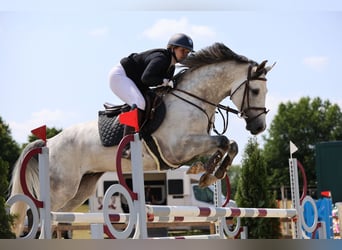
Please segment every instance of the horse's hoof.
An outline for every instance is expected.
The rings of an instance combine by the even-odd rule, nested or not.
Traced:
[[[231,139],[230,144],[229,152],[228,152],[231,159],[231,163],[235,157],[238,153],[238,146],[236,142],[232,140]]]
[[[199,187],[202,188],[209,186],[213,184],[217,181],[217,178],[211,174],[203,174],[200,179],[199,183]]]
[[[204,172],[205,172],[204,165],[202,162],[199,161],[191,165],[189,169],[188,169],[186,173],[189,174],[198,174]]]
[[[227,174],[225,169],[221,169],[219,168],[215,173],[215,177],[220,180],[224,178],[226,175]]]

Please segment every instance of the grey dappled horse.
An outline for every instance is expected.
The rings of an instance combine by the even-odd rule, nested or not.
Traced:
[[[265,100],[267,91],[265,74],[273,67],[266,67],[266,61],[259,64],[244,57],[236,54],[221,43],[215,44],[192,54],[182,64],[189,69],[181,76],[175,89],[171,90],[163,99],[166,107],[166,116],[159,128],[152,135],[153,139],[157,142],[162,158],[171,166],[177,167],[199,156],[209,156],[208,162],[196,162],[189,171],[191,173],[208,172],[202,175],[200,186],[207,186],[224,177],[238,150],[237,144],[223,135],[211,135],[216,108],[234,112],[246,120],[246,129],[254,135],[264,131],[266,127],[265,116],[267,112],[265,106]],[[51,193],[51,211],[71,211],[79,206],[92,195],[95,190],[97,181],[105,171],[115,171],[115,158],[117,146],[109,147],[102,146],[100,141],[97,121],[92,121],[65,129],[55,137],[48,139]],[[23,151],[14,170],[12,180],[12,195],[22,192],[19,175],[19,167],[25,153],[33,148],[43,146],[42,141],[39,140],[28,145]],[[33,157],[27,165],[27,185],[35,194],[39,193],[37,173],[38,161]],[[18,214],[15,231],[18,236],[22,230],[27,205],[21,202],[16,202],[11,208],[11,213]],[[144,171],[156,170],[158,165],[143,143],[143,161]],[[236,107],[236,111],[219,103],[228,95]],[[130,172],[130,161],[122,158],[123,172]]]

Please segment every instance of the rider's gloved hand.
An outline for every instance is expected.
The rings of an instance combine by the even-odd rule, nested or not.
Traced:
[[[163,79],[163,83],[162,86],[168,86],[172,88],[174,88],[174,82],[171,80],[167,79]]]

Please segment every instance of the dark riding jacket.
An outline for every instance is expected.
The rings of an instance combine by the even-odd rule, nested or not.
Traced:
[[[172,79],[175,69],[174,65],[171,66],[172,54],[171,50],[165,49],[153,49],[144,52],[138,53],[134,53],[120,60],[120,62],[124,69],[128,77],[133,80],[141,92],[144,93],[152,86],[156,86],[162,84],[164,79]]]

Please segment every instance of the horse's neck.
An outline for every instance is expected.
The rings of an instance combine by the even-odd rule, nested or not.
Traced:
[[[223,62],[218,64],[213,64],[201,67],[191,72],[189,76],[180,84],[179,88],[216,104],[220,103],[223,99],[230,95],[231,89],[236,83],[243,82],[246,77],[246,69],[248,66],[244,64],[233,62]]]

